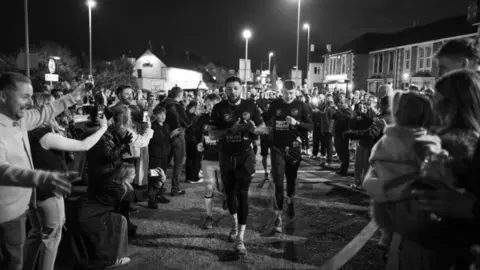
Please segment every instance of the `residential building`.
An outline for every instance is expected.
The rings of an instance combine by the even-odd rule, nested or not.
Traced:
[[[355,39],[343,46],[333,50],[324,56],[324,72],[325,76],[324,83],[326,88],[333,89],[342,89],[345,91],[350,91],[360,89],[366,89],[367,85],[369,52],[375,50],[379,44],[388,38],[388,34],[368,33]]]
[[[204,69],[200,70],[190,59],[182,57],[167,57],[165,53],[162,50],[159,57],[150,50],[146,50],[135,62],[134,69],[134,76],[137,77],[139,88],[149,90],[155,93],[162,93],[167,94],[170,89],[175,86],[178,86],[186,90],[208,89],[207,84],[212,83],[213,79]]]
[[[384,42],[381,48],[369,52],[368,84],[368,91],[376,93],[380,85],[390,83],[396,89],[404,89],[413,83],[421,88],[432,88],[438,76],[438,66],[435,60],[435,54],[443,44],[453,39],[467,38],[476,36],[477,32],[477,28],[467,21],[467,16],[458,16],[441,20],[417,27],[408,28],[399,32],[391,34],[388,42]]]
[[[323,83],[325,78],[324,67],[324,60],[323,55],[328,51],[324,50],[319,50],[311,52],[310,53],[310,61],[307,76],[307,85],[308,89],[312,89],[313,87],[317,87],[320,89],[324,88],[323,87]]]

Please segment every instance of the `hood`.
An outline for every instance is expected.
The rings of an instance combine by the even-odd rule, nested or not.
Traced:
[[[165,102],[165,107],[172,105],[179,105],[179,103],[175,100],[171,98],[167,98],[166,100],[165,98],[164,104]]]

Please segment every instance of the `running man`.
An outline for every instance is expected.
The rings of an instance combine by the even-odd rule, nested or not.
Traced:
[[[301,155],[302,143],[301,136],[302,132],[313,130],[313,125],[307,105],[303,102],[295,99],[296,87],[294,81],[285,81],[282,93],[282,99],[273,101],[269,109],[264,115],[264,119],[271,129],[271,139],[270,152],[272,171],[272,176],[275,187],[274,205],[276,215],[274,231],[280,233],[282,232],[282,214],[284,198],[284,182],[285,176],[287,181],[287,216],[291,222],[295,216],[293,200],[295,193],[297,175],[301,160]]]
[[[220,157],[220,169],[227,200],[228,209],[233,218],[232,230],[229,235],[229,241],[235,242],[235,250],[240,255],[246,255],[247,251],[244,244],[244,234],[246,227],[248,212],[248,192],[250,184],[255,173],[255,155],[251,147],[253,139],[255,135],[263,135],[268,133],[268,129],[263,122],[259,109],[252,101],[241,99],[243,89],[240,78],[236,77],[231,77],[226,80],[226,87],[225,92],[227,99],[215,105],[211,114],[210,123],[211,128],[210,132],[210,136],[219,140],[220,148],[219,159]]]
[[[205,185],[205,198],[206,218],[202,226],[203,229],[211,229],[213,226],[213,201],[215,188],[222,193],[224,192],[221,180],[219,160],[219,147],[216,140],[212,139],[209,135],[208,131],[209,129],[210,115],[213,107],[222,100],[220,96],[216,94],[210,94],[204,99],[205,113],[200,116],[194,127],[196,140],[198,142],[197,147],[198,152],[202,153],[202,165],[203,177]]]

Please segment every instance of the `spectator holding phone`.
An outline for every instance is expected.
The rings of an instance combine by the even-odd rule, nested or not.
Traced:
[[[56,116],[83,98],[86,93],[83,85],[78,86],[72,93],[50,103],[40,109],[35,108],[27,110],[33,94],[33,89],[30,79],[20,73],[6,73],[0,76],[0,248],[2,256],[0,258],[0,269],[23,269],[23,258],[27,261],[38,253],[38,246],[31,241],[27,242],[25,238],[26,224],[26,214],[32,219],[31,225],[34,233],[39,233],[41,229],[38,220],[42,213],[36,208],[36,195],[34,187],[43,186],[42,190],[49,195],[63,196],[70,193],[71,186],[70,181],[75,175],[55,172],[34,171],[27,131],[31,131],[47,122],[51,121]],[[34,238],[43,236],[41,235],[30,235]]]
[[[102,116],[95,119],[100,125],[100,129],[82,141],[67,138],[59,131],[60,127],[55,119],[45,123],[41,126],[29,132],[29,136],[34,167],[37,169],[56,172],[68,173],[68,167],[65,153],[87,151],[97,143],[106,131],[108,126],[106,118]],[[59,244],[62,236],[62,230],[65,220],[65,209],[63,197],[52,196],[45,192],[40,187],[37,191],[37,205],[43,215],[41,219],[43,228],[50,228],[51,232],[47,237],[35,228],[31,230],[26,241],[38,244],[39,252],[36,262],[34,258],[29,258],[24,266],[28,269],[33,268],[37,264],[40,269],[53,269]],[[53,96],[48,94],[42,94],[37,100],[35,107],[39,109],[49,104],[55,100]]]

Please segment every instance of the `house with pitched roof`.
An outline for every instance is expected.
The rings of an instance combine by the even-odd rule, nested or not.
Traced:
[[[331,49],[329,53],[324,56],[324,75],[325,73],[324,83],[325,87],[331,89],[341,89],[345,91],[350,91],[360,89],[365,89],[367,86],[369,52],[378,49],[378,46],[388,38],[390,34],[372,33],[367,33],[360,36],[346,44],[340,47]]]
[[[137,79],[140,88],[151,91],[155,93],[160,93],[167,94],[170,89],[176,86],[180,87],[187,91],[192,91],[198,89],[207,89],[217,83],[215,79],[206,71],[205,66],[200,57],[190,53],[188,51],[176,54],[167,54],[163,48],[160,52],[155,53],[150,49],[146,50],[135,62],[134,67],[134,75]]]
[[[432,88],[438,77],[438,66],[435,60],[435,54],[443,44],[450,40],[457,39],[475,37],[477,33],[477,27],[472,25],[467,19],[467,15],[447,18],[424,25],[405,29],[396,33],[390,34],[390,38],[381,43],[379,47],[369,52],[368,65],[368,91],[375,93],[382,84],[390,83],[394,89],[407,89],[409,85],[414,84],[422,88]]]

